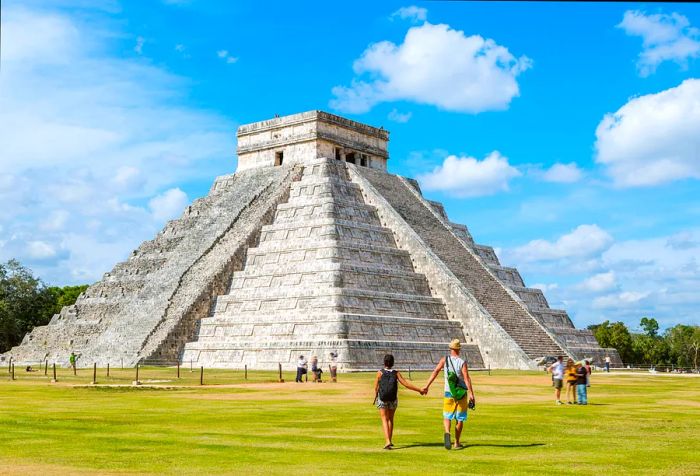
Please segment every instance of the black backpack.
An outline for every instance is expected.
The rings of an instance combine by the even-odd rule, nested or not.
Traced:
[[[383,369],[381,369],[382,375],[380,379],[378,396],[381,401],[386,402],[391,402],[397,400],[398,385],[397,372],[395,371],[390,371]]]

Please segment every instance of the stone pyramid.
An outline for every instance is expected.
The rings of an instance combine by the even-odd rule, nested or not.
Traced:
[[[517,270],[500,265],[492,248],[475,244],[466,226],[450,222],[441,204],[424,199],[416,182],[386,172],[388,132],[320,111],[313,111],[242,126],[238,132],[239,167],[235,174],[217,178],[208,196],[190,205],[181,219],[169,222],[154,240],[146,242],[84,293],[74,305],[63,309],[48,325],[34,329],[10,354],[18,361],[50,360],[65,364],[71,351],[79,352],[82,362],[171,365],[178,361],[211,367],[267,369],[292,366],[298,355],[317,355],[323,363],[331,352],[337,352],[341,370],[376,369],[384,353],[392,352],[402,367],[429,368],[445,353],[447,342],[456,337],[466,343],[465,354],[472,368],[535,368],[542,357],[567,354],[575,358],[611,356],[614,363],[621,363],[615,349],[602,349],[588,330],[576,330],[565,311],[550,309],[541,290],[526,288]]]

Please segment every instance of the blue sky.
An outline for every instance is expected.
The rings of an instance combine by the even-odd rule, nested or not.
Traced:
[[[94,282],[144,240],[152,238],[166,220],[178,216],[187,203],[206,194],[215,176],[235,171],[235,128],[240,124],[312,109],[322,109],[391,130],[389,171],[419,179],[427,197],[444,202],[452,221],[467,224],[478,243],[494,245],[504,265],[518,266],[527,284],[542,287],[552,306],[566,308],[579,326],[611,318],[636,326],[643,315],[655,316],[665,327],[679,322],[700,324],[700,62],[700,4],[404,2],[305,2],[301,8],[296,2],[130,1],[3,1],[0,85],[0,201],[0,261],[16,257],[53,285]]]

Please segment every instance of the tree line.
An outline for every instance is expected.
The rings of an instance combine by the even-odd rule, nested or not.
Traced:
[[[678,324],[659,334],[659,325],[655,318],[643,317],[640,322],[641,333],[631,332],[624,323],[620,322],[611,323],[607,320],[601,324],[593,325],[588,327],[594,334],[599,343],[603,347],[612,347],[617,349],[624,363],[652,365],[664,365],[688,368],[698,368],[700,352],[700,326]]]
[[[25,267],[15,260],[10,260],[5,263],[0,263],[0,353],[5,352],[20,343],[24,336],[36,326],[46,325],[54,314],[59,313],[62,307],[73,304],[81,293],[87,289],[88,285],[58,287],[48,286],[40,279],[34,276],[31,270]]]

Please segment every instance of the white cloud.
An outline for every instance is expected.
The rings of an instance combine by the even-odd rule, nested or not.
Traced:
[[[172,188],[150,200],[148,205],[155,219],[160,222],[175,218],[181,215],[185,207],[189,202],[188,195],[178,188]]]
[[[5,8],[2,16],[3,60],[0,87],[0,203],[4,204],[0,222],[3,232],[0,262],[13,257],[32,264],[35,272],[49,283],[64,284],[96,280],[142,241],[153,237],[160,227],[163,214],[156,216],[144,207],[150,199],[184,183],[208,185],[214,176],[235,170],[228,157],[234,149],[233,124],[225,118],[188,107],[185,95],[187,81],[140,60],[127,60],[109,56],[106,52],[114,50],[112,42],[127,36],[105,19],[108,12],[94,14],[90,24],[77,22],[71,16],[49,9]]]
[[[237,62],[239,58],[237,57],[231,56],[228,50],[218,50],[217,52],[217,56],[222,59],[228,64],[232,64]]]
[[[639,56],[637,65],[640,75],[644,77],[654,73],[658,65],[665,61],[673,61],[686,68],[688,59],[700,57],[700,35],[698,29],[691,27],[687,18],[677,13],[667,14],[656,14],[648,15],[644,12],[630,10],[625,12],[622,22],[616,26],[623,29],[627,35],[643,37],[643,49]]]
[[[543,178],[545,181],[559,183],[573,183],[579,181],[582,177],[582,172],[575,162],[572,162],[567,164],[556,163],[543,173]]]
[[[137,36],[136,46],[135,44],[134,50],[137,54],[141,55],[143,52],[143,46],[145,41],[143,37],[139,36],[138,38]]]
[[[54,247],[47,243],[42,241],[37,240],[35,241],[31,241],[27,243],[27,256],[32,259],[41,260],[49,258],[53,258],[56,254]]]
[[[388,119],[394,122],[401,123],[405,123],[409,121],[412,116],[411,112],[402,113],[398,111],[395,107],[388,115]]]
[[[581,283],[580,288],[594,293],[607,291],[616,287],[616,279],[614,270],[603,273],[599,273],[589,277]]]
[[[454,155],[448,156],[441,165],[435,167],[432,172],[420,175],[417,178],[422,188],[427,191],[436,190],[444,191],[452,195],[460,197],[467,197],[489,195],[501,191],[505,191],[509,189],[508,183],[510,179],[521,175],[517,169],[510,165],[507,158],[503,156],[496,150],[480,161],[473,157],[458,157]]]
[[[399,18],[403,20],[409,20],[415,22],[423,22],[427,20],[427,9],[421,7],[413,6],[409,6],[407,7],[403,7],[392,13],[391,17],[392,21],[395,18]]]
[[[511,100],[519,95],[519,88],[516,77],[531,66],[531,61],[526,57],[515,58],[508,49],[478,35],[467,36],[461,31],[455,30],[444,24],[433,25],[427,22],[422,25],[410,28],[402,44],[397,45],[389,41],[384,41],[370,45],[354,63],[353,67],[357,77],[353,79],[350,87],[337,86],[331,91],[335,97],[330,103],[331,107],[344,112],[357,113],[367,112],[377,103],[403,100],[432,105],[445,110],[474,113],[490,110],[503,110],[508,108]],[[370,75],[367,80],[360,78],[364,74]]]
[[[633,307],[638,307],[640,302],[649,296],[649,292],[626,291],[620,293],[599,297],[594,299],[592,305],[593,309],[613,309]]]
[[[604,230],[594,224],[590,225],[586,224],[579,226],[567,234],[561,236],[554,242],[541,239],[533,240],[524,245],[513,250],[511,254],[517,262],[526,262],[548,260],[558,260],[564,258],[582,258],[589,257],[606,249],[612,244],[613,238]]]
[[[596,130],[596,161],[606,166],[609,174],[618,187],[650,186],[687,178],[700,179],[700,79],[688,79],[676,87],[658,93],[632,98],[615,113],[606,114]]]
[[[576,320],[579,326],[610,320],[621,320],[635,327],[642,315],[650,315],[658,319],[662,326],[671,326],[681,322],[691,324],[700,324],[697,313],[700,284],[700,228],[683,230],[668,236],[615,242],[608,245],[591,246],[584,255],[570,251],[578,240],[556,253],[550,251],[544,254],[543,261],[528,261],[529,255],[519,248],[507,250],[501,262],[505,265],[516,265],[527,282],[529,274],[558,280],[559,287],[544,287],[539,284],[532,285],[548,292],[547,298],[554,307],[562,305]],[[554,254],[561,258],[550,258]]]

